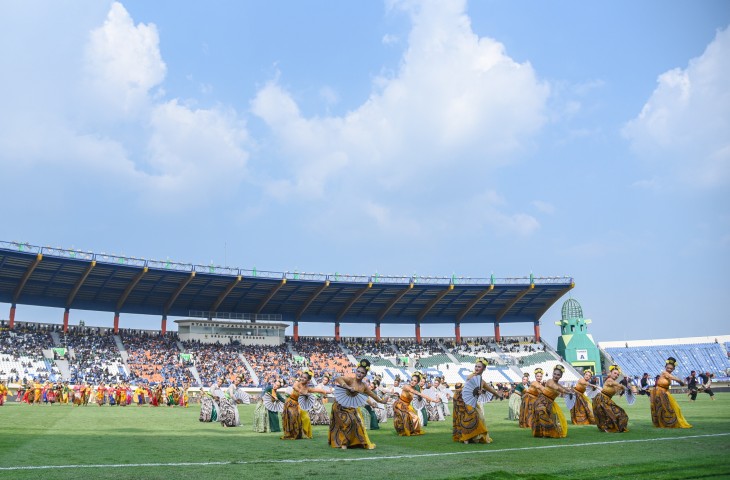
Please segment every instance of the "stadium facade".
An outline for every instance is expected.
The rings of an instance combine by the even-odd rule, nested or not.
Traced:
[[[528,323],[533,325],[536,342],[540,340],[540,320],[544,313],[575,285],[571,277],[536,277],[532,275],[516,278],[437,277],[330,274],[299,272],[277,272],[139,258],[53,247],[42,247],[19,242],[0,241],[0,302],[10,303],[9,324],[13,328],[18,304],[63,308],[63,326],[67,329],[71,310],[91,310],[113,314],[115,333],[119,328],[121,314],[140,314],[160,317],[162,334],[166,331],[168,317],[219,319],[247,322],[285,322],[293,324],[293,338],[298,339],[299,322],[332,323],[335,337],[339,341],[341,323],[373,324],[376,339],[380,339],[380,324],[413,324],[416,341],[421,342],[421,324],[453,324],[455,338],[460,341],[460,324],[493,324],[495,340],[500,341],[500,324]]]

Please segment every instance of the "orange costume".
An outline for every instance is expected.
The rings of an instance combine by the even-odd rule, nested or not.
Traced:
[[[685,419],[676,401],[669,392],[669,388],[671,381],[662,374],[656,382],[656,388],[652,389],[650,394],[652,423],[657,428],[693,428]]]

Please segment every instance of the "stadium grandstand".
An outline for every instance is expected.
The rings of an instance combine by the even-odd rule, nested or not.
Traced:
[[[519,382],[523,372],[541,368],[547,371],[559,363],[567,368],[563,381],[571,384],[580,374],[539,336],[540,317],[573,286],[572,279],[564,277],[499,279],[495,278],[349,276],[248,270],[143,259],[27,245],[15,242],[0,242],[0,301],[10,303],[10,318],[0,321],[0,378],[17,384],[32,379],[92,384],[120,382],[207,386],[220,378],[229,383],[243,373],[246,386],[257,390],[275,377],[287,382],[304,366],[310,367],[318,378],[325,374],[337,375],[349,372],[361,357],[371,359],[373,372],[382,376],[385,383],[408,378],[415,369],[452,384],[463,381],[479,356],[490,361],[484,378],[496,384]],[[709,339],[643,342],[601,343],[602,354],[633,374],[659,371],[667,355],[677,356],[683,369],[705,370],[727,377],[729,336]],[[15,321],[16,308],[23,304],[62,308],[63,323],[55,324]],[[113,314],[113,327],[95,327],[69,324],[71,309],[94,310]],[[127,329],[120,327],[120,316],[125,313],[160,315],[160,329]],[[298,335],[298,322],[330,322],[334,327],[332,336],[308,337]],[[454,338],[421,338],[421,323],[453,323]],[[340,323],[373,323],[375,336],[367,338],[341,336]],[[413,324],[414,337],[381,338],[380,323]],[[525,322],[534,326],[534,336],[500,336],[499,324]],[[494,324],[494,336],[461,337],[460,323]],[[167,316],[177,316],[178,331],[167,331]],[[285,331],[291,324],[294,335],[286,336]]]
[[[699,373],[709,372],[715,375],[716,381],[730,381],[730,362],[728,346],[730,342],[730,336],[725,335],[714,337],[695,337],[668,339],[599,342],[599,347],[610,361],[621,366],[624,372],[635,377],[647,372],[652,377],[664,367],[665,361],[670,356],[676,358],[678,362],[675,375],[681,378],[686,378],[693,369]]]

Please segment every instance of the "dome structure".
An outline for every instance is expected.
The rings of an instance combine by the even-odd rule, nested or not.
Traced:
[[[582,308],[578,301],[572,298],[570,298],[563,303],[562,310],[562,320],[574,319],[583,318],[583,313]]]

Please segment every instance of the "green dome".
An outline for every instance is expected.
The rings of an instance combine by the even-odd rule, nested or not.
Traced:
[[[574,299],[570,298],[563,303],[562,310],[562,319],[567,320],[571,318],[583,318],[582,308],[578,301]]]

